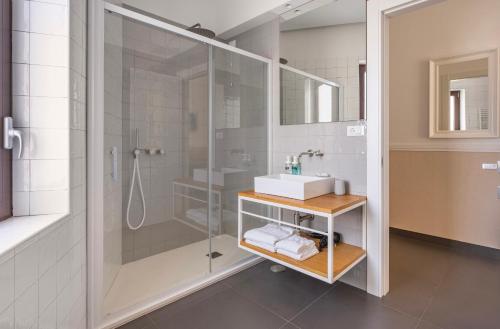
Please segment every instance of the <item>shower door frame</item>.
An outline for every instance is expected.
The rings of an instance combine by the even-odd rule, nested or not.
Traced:
[[[259,258],[251,258],[222,271],[211,274],[199,281],[175,290],[159,294],[159,297],[149,299],[140,305],[131,307],[105,318],[102,313],[103,307],[102,287],[103,279],[103,206],[104,126],[104,36],[105,12],[117,14],[175,34],[201,42],[209,46],[209,54],[208,58],[211,69],[209,81],[209,90],[213,91],[212,81],[214,77],[213,58],[213,48],[217,47],[267,64],[267,140],[268,153],[267,172],[271,174],[273,166],[272,144],[273,110],[273,60],[194,33],[142,14],[114,5],[103,0],[89,1],[88,48],[88,132],[87,136],[88,150],[87,169],[88,167],[87,190],[88,211],[87,232],[87,293],[87,327],[92,329],[97,328],[113,328],[192,293],[261,261]],[[208,184],[211,191],[213,160],[213,139],[209,144]],[[209,118],[212,121],[213,103],[213,95],[209,92]]]

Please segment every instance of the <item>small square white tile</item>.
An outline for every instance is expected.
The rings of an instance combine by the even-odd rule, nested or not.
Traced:
[[[12,160],[12,173],[13,191],[16,192],[29,191],[30,171],[30,160]]]
[[[30,65],[30,72],[29,76],[30,80],[30,95],[33,96],[56,97],[68,97],[68,91],[69,73],[68,68],[47,66]]]
[[[69,127],[69,100],[66,98],[38,97],[30,97],[30,126],[36,128],[50,128],[61,129]]]
[[[24,293],[16,299],[15,304],[15,328],[32,328],[32,326],[36,324],[38,317],[38,285],[36,281],[35,283],[28,287]]]
[[[38,329],[52,329],[57,328],[56,300],[54,300],[49,306],[45,308],[45,310],[40,313],[39,314],[38,325]]]
[[[29,71],[29,65],[25,64],[12,64],[12,95],[16,96],[19,95],[29,95],[29,78],[30,80]]]
[[[39,291],[38,296],[39,300],[38,305],[38,309],[40,314],[54,301],[57,295],[57,266],[53,266],[40,277],[38,287]]]
[[[68,189],[63,191],[42,191],[30,192],[30,215],[57,214],[61,214],[68,213],[69,209],[69,193]]]
[[[57,288],[58,294],[65,289],[70,281],[71,277],[71,253],[68,252],[58,261],[57,266]]]
[[[4,310],[6,308],[14,302],[14,281],[15,277],[14,266],[14,257],[10,257],[10,258],[0,263],[0,291],[2,292],[0,295],[0,310]]]
[[[12,29],[15,31],[29,31],[29,1],[23,0],[12,1]]]
[[[69,159],[69,142],[68,137],[70,133],[68,129],[48,129],[30,128],[30,153],[31,159]]]
[[[8,307],[0,311],[0,328],[5,329],[9,329],[14,328],[14,304],[13,304]]]
[[[77,45],[82,46],[83,46],[84,40],[84,31],[83,33],[84,28],[84,24],[80,17],[70,16],[70,35],[71,39],[75,41]]]
[[[30,64],[68,67],[69,63],[69,39],[65,36],[50,35],[35,33],[30,33],[30,53],[29,51]]]
[[[17,298],[25,292],[27,288],[33,285],[37,281],[38,275],[38,245],[36,241],[31,243],[19,252],[18,253],[16,249],[16,254],[14,259],[15,273],[15,298]]]
[[[25,32],[13,31],[12,34],[12,63],[29,63],[29,33]]]
[[[40,191],[63,190],[69,189],[69,160],[66,159],[62,160],[30,160],[30,191]]]
[[[59,233],[59,227],[58,227],[50,232],[40,237],[39,244],[39,262],[38,266],[39,270],[39,276],[43,275],[44,273],[52,267],[55,267],[57,260],[58,241]]]
[[[14,190],[13,195],[13,216],[28,216],[29,214],[29,192],[15,192]]]
[[[60,5],[42,2],[30,1],[30,32],[57,35],[69,36],[68,16],[68,7]]]
[[[18,128],[25,127],[29,127],[29,105],[30,101],[28,96],[12,96],[12,103],[13,109],[12,107],[13,123],[14,127]]]

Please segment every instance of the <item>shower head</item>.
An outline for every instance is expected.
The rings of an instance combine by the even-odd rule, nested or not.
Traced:
[[[200,35],[211,39],[215,38],[216,34],[212,31],[208,29],[202,28],[200,23],[198,23],[186,29],[189,31]]]

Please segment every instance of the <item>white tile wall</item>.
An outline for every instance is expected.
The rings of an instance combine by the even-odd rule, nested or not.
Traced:
[[[85,72],[81,62],[74,65],[69,58],[85,58],[84,37],[79,38],[81,44],[72,46],[69,41],[69,21],[76,34],[82,35],[85,28],[85,0],[60,0],[26,1],[13,1],[13,25],[15,30],[29,32],[29,36],[16,32],[13,70],[15,87],[14,96],[14,120],[16,127],[21,127],[24,137],[23,160],[14,160],[14,189],[13,200],[15,214],[64,213],[68,215],[12,250],[0,255],[0,328],[81,329],[86,328],[86,253],[85,170],[85,94]],[[78,98],[70,108],[69,95],[70,86],[69,80],[70,71],[81,79]],[[75,107],[76,116],[70,129],[70,112]],[[79,56],[69,56],[74,51],[80,52]],[[31,39],[31,47],[25,42]]]
[[[40,65],[57,66],[68,67],[69,61],[68,50],[68,37],[64,35],[51,35],[35,33],[29,33],[29,46],[31,50],[29,53],[29,60],[32,65]]]

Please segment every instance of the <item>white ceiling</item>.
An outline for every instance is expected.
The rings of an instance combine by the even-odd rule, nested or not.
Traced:
[[[328,4],[305,13],[301,14],[294,18],[282,22],[280,27],[281,31],[285,31],[301,29],[312,28],[335,25],[354,23],[366,22],[366,0],[334,0]]]

